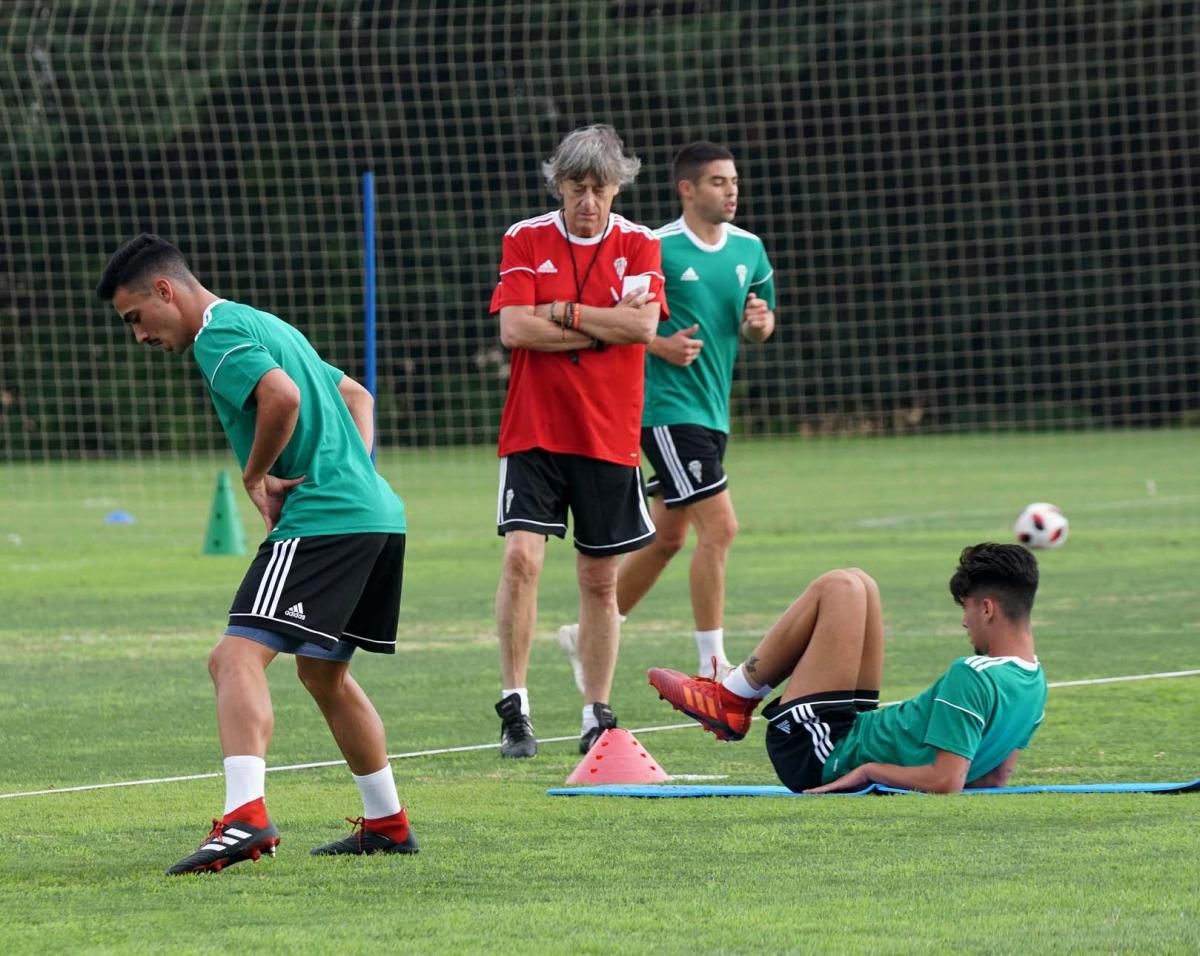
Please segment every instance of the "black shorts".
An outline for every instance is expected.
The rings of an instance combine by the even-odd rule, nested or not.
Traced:
[[[728,438],[726,433],[696,425],[679,424],[643,428],[641,434],[642,448],[656,472],[646,487],[649,494],[661,494],[667,509],[682,507],[719,493],[727,487],[727,477],[723,469],[723,460]]]
[[[393,533],[362,533],[294,538],[263,542],[244,578],[229,613],[229,626],[258,628],[295,637],[331,650],[347,641],[367,652],[394,654],[401,595],[406,535]]]
[[[497,533],[502,536],[517,530],[565,538],[568,507],[574,520],[574,547],[582,554],[599,558],[638,550],[654,542],[655,530],[643,497],[640,470],[635,466],[621,465],[587,457],[532,449],[501,458],[497,512]]]
[[[767,752],[781,782],[791,790],[797,792],[821,785],[825,763],[837,743],[849,732],[859,712],[853,691],[830,691],[795,698],[784,703],[778,698],[769,703],[761,714],[768,722],[766,734]]]

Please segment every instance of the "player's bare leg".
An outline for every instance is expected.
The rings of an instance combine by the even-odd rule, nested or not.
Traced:
[[[579,679],[585,702],[581,722],[580,753],[587,753],[604,731],[617,726],[617,720],[608,703],[617,656],[620,632],[616,597],[619,557],[593,557],[577,553],[577,575],[580,592],[580,612],[577,640]]]
[[[621,615],[628,615],[655,584],[668,564],[685,545],[689,526],[687,508],[668,509],[659,496],[651,500],[651,517],[656,530],[655,540],[648,546],[623,556],[618,574],[617,593],[618,610]]]
[[[269,819],[264,798],[265,753],[271,739],[273,720],[270,696],[265,671],[277,653],[255,641],[226,634],[209,655],[209,670],[216,692],[218,726],[225,762],[226,809],[221,819],[214,818],[211,831],[196,850],[166,870],[169,875],[215,872],[245,860],[256,861],[265,853],[273,855],[280,841],[279,832]]]
[[[704,631],[722,628],[725,591],[725,573],[728,554],[737,531],[737,523],[729,490],[724,491],[694,503],[684,510],[697,532],[697,544],[691,560],[689,579],[693,612],[696,630]]]
[[[882,627],[878,626],[878,660],[864,665],[864,649],[868,627],[868,578],[864,572],[841,570],[826,573],[810,584],[766,634],[749,657],[722,681],[690,677],[670,669],[654,668],[648,672],[649,683],[676,709],[691,716],[722,740],[739,740],[748,732],[755,708],[771,689],[786,681],[780,698],[785,701],[829,690],[854,692],[865,669],[864,678],[881,665]]]
[[[506,534],[501,578],[496,597],[496,611],[502,675],[502,696],[495,709],[501,720],[500,756],[508,758],[525,758],[536,756],[537,745],[531,721],[526,680],[537,614],[537,590],[545,553],[545,536],[527,531],[513,531]]]
[[[497,628],[499,637],[503,686],[507,688],[526,687],[528,666],[537,617],[537,589],[544,558],[545,536],[525,531],[513,531],[506,534],[501,578],[496,599]]]
[[[619,627],[616,595],[619,557],[594,557],[577,553],[577,575],[580,592],[580,608],[578,649],[583,668],[585,703],[608,703],[619,645]]]
[[[368,697],[349,673],[349,662],[328,661],[298,656],[296,660],[298,677],[318,705],[350,769],[363,800],[363,816],[351,821],[357,827],[351,835],[311,850],[314,855],[364,855],[376,853],[418,853],[418,845],[409,825],[407,813],[400,803],[392,771],[388,762],[383,722]]]
[[[218,728],[224,756],[249,755],[264,757],[273,733],[273,714],[269,688],[266,676],[266,668],[276,656],[276,652],[255,641],[226,634],[209,655],[208,668],[215,687]]]
[[[858,677],[854,689],[878,691],[882,683],[884,655],[884,634],[880,592],[877,582],[861,568],[849,568],[849,572],[859,577],[866,590],[867,607],[863,646]]]
[[[865,572],[834,570],[815,579],[770,629],[742,666],[746,675],[756,686],[776,686],[787,680],[781,695],[784,701],[829,689],[855,689],[862,667],[868,615],[868,599]]]
[[[349,663],[322,660],[298,656],[296,662],[298,676],[320,709],[340,750],[352,772],[358,776],[373,773],[388,765],[384,724],[369,698],[349,673]]]

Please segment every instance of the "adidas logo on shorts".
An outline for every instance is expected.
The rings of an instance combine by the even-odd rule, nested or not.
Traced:
[[[302,602],[300,602],[286,609],[285,615],[302,621],[306,619]]]

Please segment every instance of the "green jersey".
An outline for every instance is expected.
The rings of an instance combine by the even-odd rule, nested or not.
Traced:
[[[937,682],[921,694],[897,705],[861,713],[846,736],[837,743],[825,764],[822,781],[827,783],[870,761],[905,766],[922,766],[934,762],[938,750],[948,751],[970,760],[967,784],[997,768],[1013,750],[1026,748],[1044,716],[1047,687],[1042,666],[1014,657],[972,656],[957,659]]]
[[[661,242],[662,264],[670,316],[659,324],[658,334],[667,336],[696,324],[700,327],[694,337],[705,343],[694,362],[683,368],[647,353],[642,427],[681,424],[697,425],[729,433],[729,400],[734,366],[738,352],[742,315],[748,295],[752,292],[775,309],[773,269],[761,241],[751,233],[726,222],[719,242],[710,246],[695,235],[681,218],[655,231]]]
[[[337,387],[344,373],[322,361],[307,339],[296,329],[275,316],[238,303],[220,300],[205,310],[204,323],[193,344],[193,356],[199,366],[221,424],[243,469],[251,453],[256,425],[256,407],[251,397],[263,374],[280,367],[296,384],[302,397],[294,433],[269,472],[279,478],[307,477],[286,496],[279,521],[267,540],[324,535],[375,532],[404,533],[406,529],[404,504],[376,470]]]

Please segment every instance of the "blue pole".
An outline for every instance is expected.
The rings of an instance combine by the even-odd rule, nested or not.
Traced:
[[[365,171],[362,178],[363,200],[364,261],[364,384],[373,399],[377,398],[376,352],[376,283],[375,200],[374,175],[372,171]],[[376,429],[374,446],[371,451],[372,462],[376,459],[378,444],[378,434]]]

